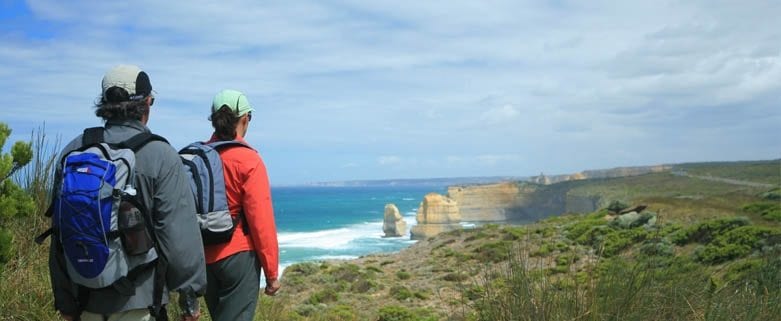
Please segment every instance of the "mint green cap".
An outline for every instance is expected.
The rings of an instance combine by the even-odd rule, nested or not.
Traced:
[[[212,105],[212,114],[224,106],[228,106],[239,117],[256,110],[251,106],[246,95],[236,90],[228,89],[221,91],[215,95]]]

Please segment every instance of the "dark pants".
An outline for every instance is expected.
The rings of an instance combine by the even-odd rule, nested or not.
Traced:
[[[251,251],[240,252],[214,263],[207,265],[207,288],[205,299],[212,319],[216,321],[239,321],[244,320],[249,321],[253,320],[259,293],[260,282],[259,278],[260,270],[255,253]]]

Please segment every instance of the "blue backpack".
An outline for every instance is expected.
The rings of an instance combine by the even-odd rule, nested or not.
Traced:
[[[232,146],[238,146],[252,149],[251,147],[241,142],[233,140],[231,141],[218,141],[210,143],[195,142],[185,147],[179,151],[187,177],[189,178],[191,190],[196,204],[196,214],[200,227],[204,245],[220,244],[230,242],[239,219],[243,222],[243,234],[249,233],[246,220],[242,212],[233,215],[229,212],[222,161],[219,154],[219,150]]]
[[[157,255],[155,235],[150,214],[136,198],[137,192],[134,186],[135,164],[135,152],[150,142],[155,140],[166,142],[164,138],[150,133],[141,133],[121,143],[113,144],[104,142],[104,127],[87,128],[82,137],[82,147],[67,153],[61,159],[60,186],[55,186],[52,204],[48,213],[52,218],[52,227],[35,240],[40,243],[52,233],[58,240],[65,258],[65,265],[69,278],[82,289],[97,289],[113,287],[122,294],[129,295],[134,293],[133,278],[148,268],[165,266],[165,260]],[[160,306],[162,275],[165,271],[155,274],[154,306]]]

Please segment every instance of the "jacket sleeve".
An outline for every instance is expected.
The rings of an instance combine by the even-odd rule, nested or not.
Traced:
[[[168,260],[168,267],[166,279],[168,289],[182,293],[191,293],[204,294],[206,281],[205,261],[200,231],[195,215],[195,204],[178,155],[169,147],[161,156],[163,164],[155,182],[155,191],[153,198],[155,223],[154,223],[156,235],[159,243],[160,254]]]
[[[277,237],[269,183],[265,166],[259,157],[256,164],[249,171],[243,187],[245,193],[242,205],[248,223],[250,235],[258,258],[264,271],[265,276],[267,280],[277,279],[278,275],[278,254],[279,254]]]

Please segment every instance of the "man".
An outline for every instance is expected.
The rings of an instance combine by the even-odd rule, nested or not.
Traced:
[[[168,291],[178,291],[184,320],[198,320],[199,313],[197,297],[202,295],[206,286],[205,261],[201,243],[200,231],[195,215],[195,204],[178,155],[174,149],[164,141],[150,141],[135,152],[135,166],[132,178],[136,191],[136,199],[142,208],[148,209],[152,222],[148,226],[157,245],[146,254],[149,268],[141,269],[131,279],[120,286],[116,284],[98,289],[86,288],[77,284],[69,273],[61,241],[57,236],[52,238],[49,263],[55,307],[65,320],[99,321],[154,320],[154,313],[160,310],[155,301],[161,301],[164,305],[168,300]],[[138,67],[130,65],[119,65],[108,71],[102,81],[102,93],[96,107],[96,115],[105,121],[102,140],[110,144],[119,144],[138,134],[151,131],[146,127],[154,100],[151,83],[147,74]],[[61,155],[80,148],[83,144],[82,136],[78,136],[66,146]],[[154,299],[155,281],[159,278],[165,280],[161,300]],[[164,308],[156,320],[166,320]],[[167,261],[167,268],[153,262]],[[61,181],[56,181],[55,185],[55,196]],[[63,171],[61,163],[58,168],[58,174]]]

